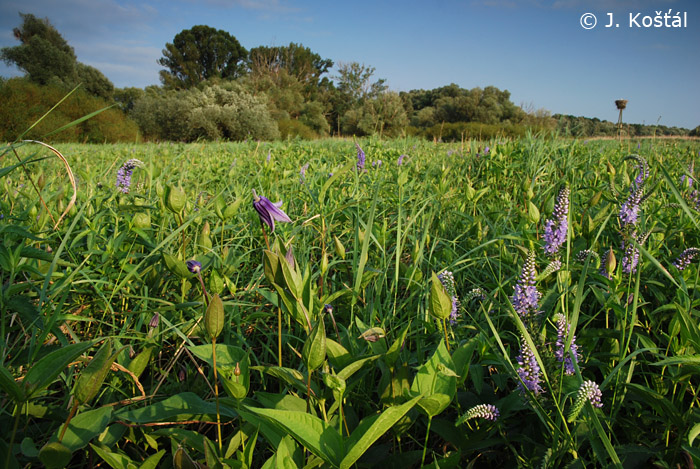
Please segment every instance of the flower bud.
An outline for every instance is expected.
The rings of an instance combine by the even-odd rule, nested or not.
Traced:
[[[345,260],[346,252],[344,247],[340,241],[337,236],[334,236],[335,251],[338,256],[343,260]]]
[[[223,329],[225,317],[223,303],[218,294],[214,294],[211,298],[205,314],[205,325],[207,332],[212,339],[215,339],[219,336]]]
[[[168,209],[175,213],[180,213],[183,209],[185,205],[186,201],[186,195],[183,189],[175,186],[169,185],[166,190],[167,197],[166,201],[166,205]]]

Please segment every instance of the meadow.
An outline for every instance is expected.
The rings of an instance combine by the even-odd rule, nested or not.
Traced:
[[[698,256],[700,245],[700,187],[694,175],[700,142],[679,140],[587,141],[529,136],[524,138],[437,144],[419,138],[180,144],[55,145],[68,166],[46,146],[20,142],[0,149],[0,309],[0,456],[4,467],[252,468],[373,467],[689,467],[700,462],[700,306]]]

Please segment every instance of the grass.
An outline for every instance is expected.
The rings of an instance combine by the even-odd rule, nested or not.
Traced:
[[[2,150],[0,210],[1,344],[2,352],[0,426],[14,429],[0,440],[0,455],[12,468],[47,461],[86,468],[101,461],[113,467],[182,467],[189,460],[216,467],[342,467],[411,466],[576,467],[655,465],[662,468],[700,461],[698,395],[698,265],[679,271],[672,263],[686,248],[699,247],[697,187],[688,185],[689,165],[699,154],[696,141],[585,142],[529,136],[518,140],[440,144],[413,139],[358,141],[367,156],[365,171],[357,170],[355,143],[342,140],[184,144],[56,145],[75,175],[78,201],[70,207],[64,166],[38,145],[9,145]],[[548,272],[552,258],[543,254],[544,227],[563,184],[571,189],[566,241],[559,252],[560,269]],[[534,253],[540,314],[519,316],[511,299],[528,251]],[[639,172],[639,160],[625,157],[638,153],[650,165],[637,225],[623,227],[618,214]],[[556,357],[556,315],[564,315],[581,353],[572,375],[566,375]],[[282,204],[292,223],[276,223],[267,247],[250,190]],[[447,293],[431,282],[432,273],[453,272],[460,313],[454,322],[447,321],[439,296]],[[214,343],[204,326],[205,302],[202,286],[223,299],[224,324]],[[528,346],[541,373],[541,393],[522,390],[519,357]],[[128,194],[115,188],[117,169],[134,157],[144,163],[134,169]],[[585,380],[596,382],[603,394],[601,409],[576,398]],[[466,415],[480,403],[498,407],[497,421]],[[640,252],[636,271],[625,274],[623,244]],[[202,282],[184,266],[191,258],[202,263]],[[598,253],[580,261],[576,258],[585,248]],[[114,365],[107,358],[103,343],[109,343]],[[27,171],[12,161],[15,150]],[[284,259],[290,248],[294,266]],[[604,254],[611,247],[616,263]]]

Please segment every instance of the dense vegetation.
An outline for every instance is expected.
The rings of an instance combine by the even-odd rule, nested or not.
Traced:
[[[63,163],[41,146],[24,144],[4,148],[0,154],[0,281],[1,285],[0,458],[12,468],[48,462],[48,467],[193,467],[193,461],[212,467],[417,467],[422,462],[430,467],[668,467],[698,461],[700,312],[698,255],[700,206],[696,177],[697,144],[646,140],[627,149],[616,142],[572,142],[531,137],[447,144],[415,139],[310,142],[82,145],[58,145],[77,180],[77,204],[69,205],[72,188]]]
[[[523,137],[528,131],[580,137],[617,135],[618,131],[613,123],[580,117],[552,115],[544,110],[527,112],[510,101],[510,92],[491,86],[468,89],[452,84],[434,89],[397,93],[388,89],[384,79],[374,79],[374,67],[353,62],[336,64],[300,44],[273,47],[259,46],[248,51],[228,32],[201,25],[180,32],[166,45],[160,58],[162,86],[118,89],[97,69],[78,62],[73,49],[49,22],[28,14],[21,14],[22,24],[13,31],[21,45],[1,49],[0,58],[25,72],[25,78],[0,81],[0,94],[8,98],[0,112],[0,140],[13,141],[18,128],[27,128],[79,83],[82,89],[65,102],[77,112],[66,113],[85,115],[112,103],[122,111],[94,121],[91,128],[79,127],[52,136],[53,141],[108,142],[146,140],[153,141],[242,140],[247,138],[265,140],[294,137],[310,139],[328,136],[416,136],[439,141],[459,141],[472,138]],[[625,136],[684,136],[690,133],[687,129],[634,125],[624,125]],[[55,115],[53,124],[67,124],[60,116]],[[329,75],[335,64],[336,75]]]

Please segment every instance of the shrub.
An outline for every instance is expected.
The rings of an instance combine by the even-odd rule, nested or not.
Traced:
[[[13,141],[63,98],[70,91],[58,83],[42,86],[23,78],[13,78],[0,83],[0,119],[0,141]],[[107,142],[132,141],[138,140],[138,126],[118,109],[112,107],[77,125],[50,136],[49,141],[58,142],[75,141],[96,143]],[[108,102],[90,95],[79,88],[59,106],[32,129],[24,138],[31,139],[42,139],[46,134],[86,115],[109,106]]]

